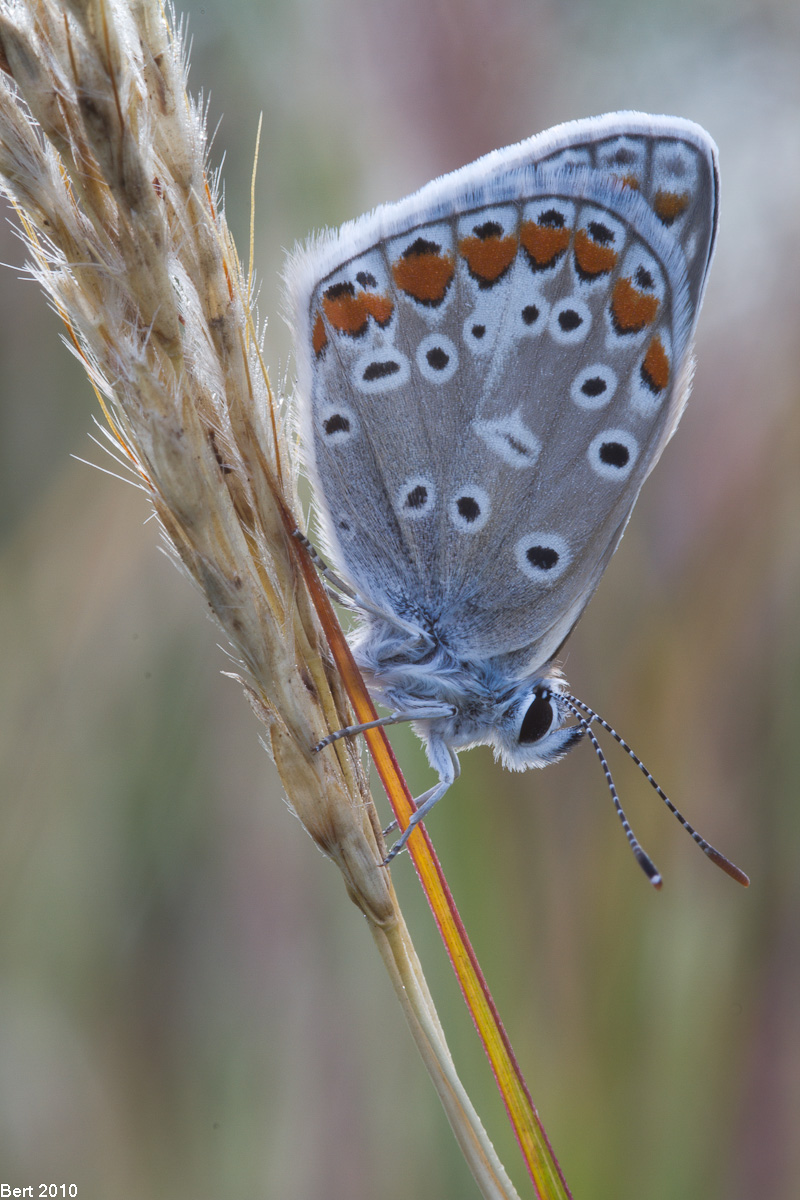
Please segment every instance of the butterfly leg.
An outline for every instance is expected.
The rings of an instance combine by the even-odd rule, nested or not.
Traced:
[[[434,719],[453,715],[454,710],[452,705],[439,705],[422,706],[411,711],[398,712],[363,723],[345,727],[328,735],[312,747],[314,752],[318,752],[334,742],[344,737],[354,736],[371,729],[404,722],[429,719]]]
[[[335,592],[354,603],[358,603],[360,598],[328,565],[319,553],[313,544],[299,529],[295,529],[291,535],[304,547],[317,570],[330,585]]]
[[[417,809],[412,815],[408,824],[388,853],[383,864],[388,865],[396,855],[402,851],[415,827],[422,821],[460,775],[460,763],[455,751],[440,738],[429,742],[427,747],[429,759],[433,767],[439,771],[439,782],[433,787],[414,800]],[[389,830],[397,823],[395,821]]]

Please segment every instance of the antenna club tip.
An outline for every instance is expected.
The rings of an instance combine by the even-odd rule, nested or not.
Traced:
[[[653,887],[657,889],[662,887],[663,879],[658,869],[652,861],[640,847],[637,847],[636,856],[639,863]]]
[[[713,862],[731,878],[744,887],[749,887],[750,881],[748,875],[713,847],[709,847],[707,853]]]

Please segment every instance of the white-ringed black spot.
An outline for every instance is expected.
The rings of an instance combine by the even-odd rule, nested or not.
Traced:
[[[570,555],[564,538],[557,534],[546,532],[535,532],[526,535],[519,539],[515,548],[515,555],[518,567],[530,578],[539,583],[550,583],[560,576],[566,568],[570,560]]]
[[[377,287],[377,281],[374,275],[369,272],[361,271],[356,274],[356,281],[365,289]]]
[[[445,383],[452,378],[458,368],[458,351],[452,340],[441,333],[432,333],[423,338],[417,347],[416,358],[417,367],[424,378],[432,383],[439,384]]]
[[[377,380],[386,378],[399,372],[401,368],[400,363],[394,360],[374,360],[365,367],[362,374],[362,379],[366,382],[373,382]]]
[[[538,570],[549,571],[556,567],[559,560],[559,554],[552,546],[534,545],[527,548],[526,553],[526,557],[531,566]]]
[[[326,435],[330,436],[339,433],[349,433],[351,427],[349,418],[340,413],[335,413],[323,421],[323,429]]]
[[[591,323],[591,314],[587,305],[581,300],[574,296],[554,307],[550,315],[548,326],[551,336],[557,341],[564,344],[582,341],[588,333]]]
[[[550,208],[539,215],[537,219],[537,224],[544,227],[563,228],[565,224],[565,218],[563,213],[554,208]]]
[[[319,422],[325,442],[330,445],[338,444],[346,441],[353,437],[358,431],[358,420],[354,413],[348,408],[339,404],[327,404],[319,414]]]
[[[570,387],[570,394],[573,402],[581,408],[589,410],[602,408],[610,402],[617,388],[617,376],[609,366],[603,363],[594,363],[583,369],[573,380]]]
[[[637,440],[628,430],[616,428],[603,430],[592,441],[587,451],[588,460],[595,473],[609,480],[622,480],[628,477],[638,458],[639,448]]]
[[[481,488],[474,485],[466,485],[449,501],[448,510],[451,521],[456,529],[461,532],[470,533],[476,532],[486,524],[490,511],[490,503],[487,493]]]
[[[498,314],[495,305],[490,303],[479,305],[471,311],[464,321],[461,330],[461,338],[473,356],[484,357],[490,354],[496,341],[497,329],[497,318]]]
[[[426,351],[425,357],[429,365],[433,370],[440,371],[445,370],[451,358],[442,346],[434,346]]]
[[[427,477],[418,476],[407,479],[398,491],[396,503],[396,511],[400,517],[408,519],[418,519],[427,516],[433,509],[435,502],[435,486],[432,480]]]
[[[535,337],[540,335],[547,329],[551,315],[551,310],[549,305],[542,295],[537,292],[528,292],[518,296],[517,301],[515,328],[510,333],[519,337]]]
[[[620,442],[611,441],[601,443],[599,454],[600,460],[607,465],[612,466],[618,469],[625,467],[629,461],[630,453],[629,448]]]
[[[558,323],[564,333],[568,333],[577,329],[583,322],[582,316],[574,308],[566,308],[559,311],[557,315]]]
[[[409,360],[392,345],[376,346],[360,356],[352,366],[351,384],[362,393],[370,395],[378,395],[401,388],[408,382],[410,374]]]

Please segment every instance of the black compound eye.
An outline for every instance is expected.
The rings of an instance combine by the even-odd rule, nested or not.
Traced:
[[[552,724],[554,714],[551,699],[551,692],[547,689],[537,689],[522,721],[518,739],[520,744],[531,744],[537,742],[548,733]]]

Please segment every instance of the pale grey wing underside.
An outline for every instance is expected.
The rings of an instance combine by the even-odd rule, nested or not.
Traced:
[[[307,298],[306,322],[313,346],[310,407],[313,465],[337,562],[367,597],[400,616],[425,626],[467,660],[508,655],[521,673],[550,658],[587,603],[618,541],[640,488],[677,423],[682,403],[681,377],[713,244],[716,204],[713,154],[670,138],[671,159],[642,133],[622,135],[612,128],[608,139],[552,149],[556,165],[544,171],[507,169],[491,182],[492,206],[456,196],[433,223],[410,220],[384,237],[385,219],[366,218],[363,235]],[[636,162],[638,189],[611,184],[599,172],[604,153],[618,167]],[[676,174],[689,181],[683,191],[667,184]],[[657,194],[670,220],[649,208]],[[578,170],[559,160],[576,155]]]

